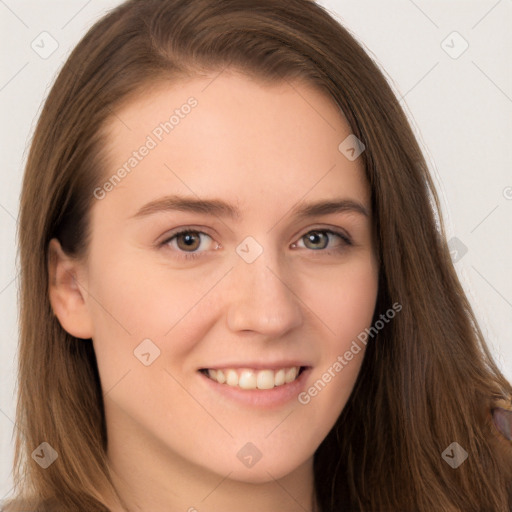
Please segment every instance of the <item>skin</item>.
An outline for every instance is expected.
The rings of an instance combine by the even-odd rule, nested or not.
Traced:
[[[378,268],[372,236],[370,194],[361,158],[349,162],[337,147],[351,132],[346,120],[329,98],[309,85],[297,81],[266,85],[228,69],[216,77],[201,77],[159,87],[122,108],[109,123],[110,164],[104,179],[108,179],[166,118],[193,96],[199,103],[103,200],[95,199],[91,210],[92,238],[87,261],[69,259],[55,239],[50,244],[51,304],[64,329],[94,346],[105,402],[108,439],[108,455],[117,488],[129,511],[239,511],[241,502],[247,512],[263,510],[285,512],[313,508],[313,454],[334,424],[352,391],[363,359],[364,348],[305,406],[295,398],[281,406],[264,408],[241,404],[211,390],[197,370],[230,361],[298,359],[312,366],[305,388],[310,387],[350,346],[359,333],[371,325],[377,294]],[[240,219],[180,211],[163,211],[144,217],[132,218],[143,205],[169,194],[221,199],[241,209]],[[363,204],[369,216],[347,211],[327,214],[301,220],[290,213],[295,204],[337,198],[351,199]],[[183,238],[158,246],[180,227],[190,227],[204,233],[189,251],[200,253],[196,260],[184,260],[187,249]],[[264,249],[261,255],[250,264],[240,257],[235,248],[249,235]],[[161,353],[148,367],[134,356],[134,350],[149,337]],[[255,465],[246,468],[236,454],[249,441],[263,454]],[[330,228],[348,235],[354,245],[347,245],[334,234],[308,242],[308,232]],[[119,503],[111,502],[113,512],[125,510]]]

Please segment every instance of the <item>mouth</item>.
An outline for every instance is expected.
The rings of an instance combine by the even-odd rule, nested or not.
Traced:
[[[208,378],[219,384],[245,390],[267,390],[287,385],[295,381],[309,367],[303,366],[291,366],[274,369],[232,368],[213,369],[207,368],[198,370]]]

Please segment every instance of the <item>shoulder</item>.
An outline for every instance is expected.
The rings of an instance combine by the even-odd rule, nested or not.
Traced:
[[[501,407],[497,407],[492,410],[492,414],[493,422],[498,431],[509,441],[512,441],[512,410],[505,409]]]

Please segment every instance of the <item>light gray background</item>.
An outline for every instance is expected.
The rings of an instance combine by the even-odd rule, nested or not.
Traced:
[[[512,74],[510,56],[512,52],[512,0],[469,1],[371,0],[320,0],[356,37],[384,70],[411,121],[428,160],[440,194],[449,238],[456,237],[469,249],[455,265],[498,362],[508,378],[512,380],[512,348],[510,328],[512,309],[512,282],[510,261],[512,249]],[[0,371],[2,382],[0,394],[0,499],[9,494],[12,486],[11,473],[17,335],[17,276],[15,235],[22,175],[31,136],[44,99],[57,73],[71,50],[96,19],[120,2],[116,0],[0,0],[1,55],[0,90],[2,162],[0,196],[0,306],[2,314],[0,329]],[[49,36],[40,35],[45,30],[59,43],[56,51],[44,60],[30,45],[39,45],[40,52],[51,49]],[[456,58],[466,44],[470,46]]]

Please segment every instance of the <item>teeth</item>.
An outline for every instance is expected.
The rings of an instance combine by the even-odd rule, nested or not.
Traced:
[[[271,370],[263,370],[258,372],[257,377],[257,389],[272,389],[275,384],[275,372]]]
[[[257,380],[255,372],[251,370],[243,370],[240,375],[238,382],[238,386],[244,389],[255,389],[257,386]]]
[[[285,375],[286,373],[284,369],[280,369],[275,373],[274,380],[275,386],[279,386],[284,384],[285,382]]]
[[[231,369],[219,370],[209,369],[207,372],[209,378],[221,384],[226,384],[230,386],[248,390],[255,389],[260,389],[265,390],[293,382],[297,377],[301,367],[282,368],[276,371],[270,369],[260,370],[249,369],[245,368],[241,369]]]
[[[226,371],[226,384],[230,385],[231,386],[238,386],[238,375],[236,371],[230,369]]]

